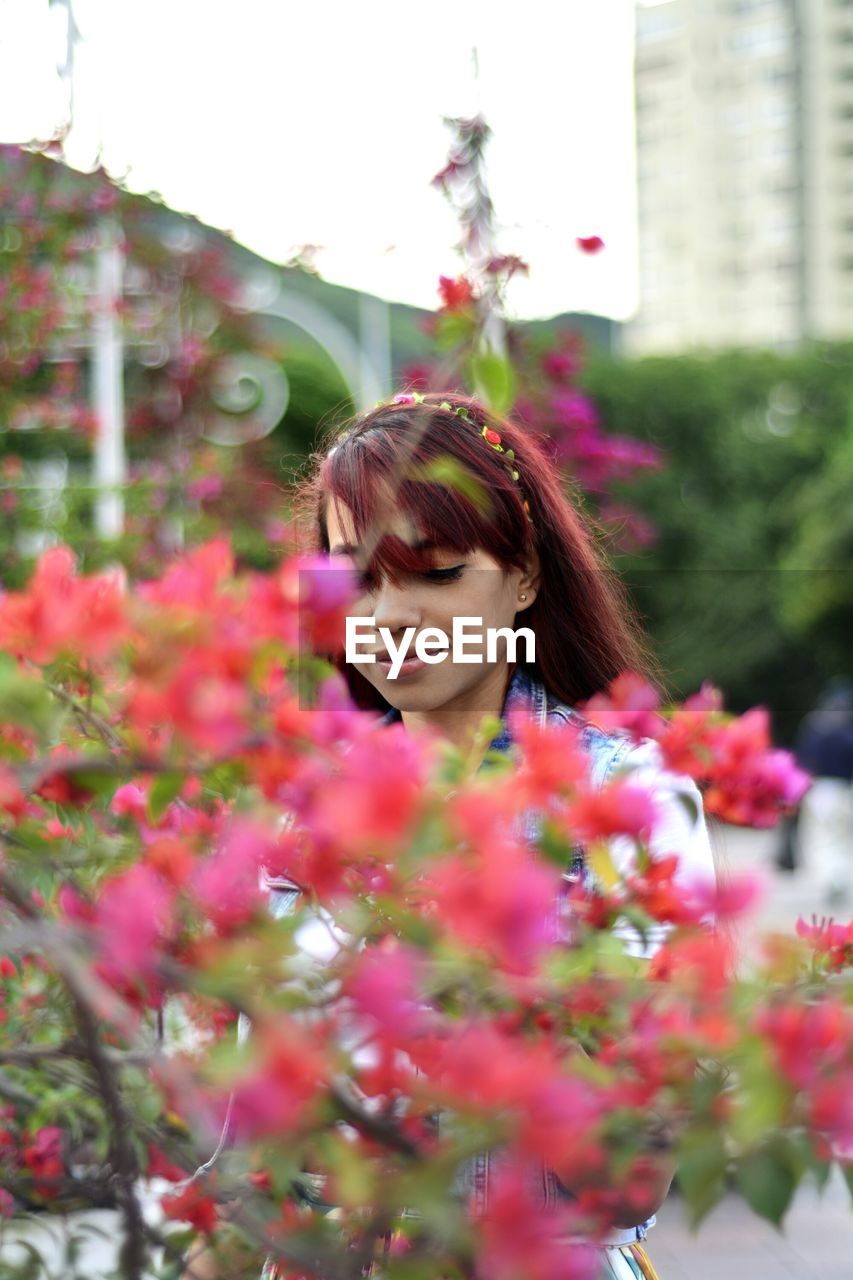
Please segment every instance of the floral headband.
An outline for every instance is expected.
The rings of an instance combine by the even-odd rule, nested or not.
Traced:
[[[485,424],[480,430],[480,434],[491,448],[504,455],[504,468],[518,489],[527,518],[532,524],[532,519],[528,501],[520,484],[520,474],[516,466],[514,451],[504,447],[499,433]],[[425,404],[425,397],[421,392],[396,394],[389,403],[393,405],[402,405]],[[446,400],[433,407],[452,413],[474,426],[479,426],[469,414],[466,406],[462,405],[455,408]],[[379,401],[376,407],[383,407],[385,402]]]

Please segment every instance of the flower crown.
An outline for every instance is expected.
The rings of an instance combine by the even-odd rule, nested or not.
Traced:
[[[488,445],[497,452],[504,454],[504,468],[518,489],[527,518],[532,524],[532,518],[528,501],[520,484],[520,474],[516,466],[514,450],[504,447],[499,433],[485,424],[478,431]],[[436,406],[429,406],[451,413],[478,428],[478,425],[468,412],[467,408],[464,404],[455,408],[445,399]],[[426,403],[424,394],[416,392],[397,394],[388,403],[392,405],[410,405]],[[385,407],[386,402],[379,401],[376,407]]]

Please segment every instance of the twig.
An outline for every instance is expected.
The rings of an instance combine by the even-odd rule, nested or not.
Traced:
[[[110,1163],[117,1181],[127,1236],[123,1256],[128,1280],[142,1280],[147,1253],[144,1236],[144,1223],[134,1184],[139,1176],[138,1162],[131,1140],[131,1118],[125,1107],[113,1065],[106,1054],[98,1036],[98,1025],[76,976],[66,969],[62,975],[75,1004],[77,1019],[110,1124]]]
[[[146,1254],[142,1216],[134,1187],[139,1171],[136,1155],[130,1139],[131,1123],[115,1075],[115,1069],[99,1040],[98,1026],[87,997],[87,987],[92,988],[76,957],[57,946],[52,959],[72,998],[83,1044],[95,1075],[110,1127],[110,1163],[119,1188],[119,1194],[127,1235],[124,1257],[127,1280],[142,1280]],[[40,919],[40,913],[31,899],[5,868],[0,868],[0,893],[27,919]]]
[[[349,1096],[338,1086],[330,1086],[330,1093],[344,1119],[367,1135],[382,1143],[389,1149],[416,1161],[422,1159],[422,1153],[418,1145],[409,1138],[393,1118],[372,1113],[364,1108],[353,1098]]]
[[[49,1061],[71,1058],[88,1060],[88,1051],[80,1040],[72,1039],[57,1045],[47,1045],[11,1047],[0,1048],[0,1061],[18,1065],[36,1065]],[[105,1046],[101,1046],[106,1058],[114,1067],[150,1065],[157,1055],[149,1051],[135,1050],[118,1050]]]
[[[14,1104],[29,1107],[37,1106],[38,1099],[32,1094],[8,1078],[4,1072],[0,1070],[0,1096]]]
[[[123,749],[125,744],[109,723],[60,686],[45,681],[44,684],[48,691],[69,707],[79,719],[94,729],[100,739],[109,747],[117,749]]]

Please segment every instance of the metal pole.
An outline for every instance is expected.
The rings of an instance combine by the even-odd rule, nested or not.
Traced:
[[[359,366],[359,379],[360,409],[372,408],[377,399],[383,399],[390,394],[392,373],[391,361],[389,304],[383,299],[367,294],[359,294],[358,305],[360,357]],[[376,392],[377,380],[381,388],[377,397]]]
[[[96,281],[93,331],[92,395],[97,424],[94,464],[94,477],[97,493],[95,504],[95,526],[98,536],[104,539],[118,538],[124,529],[124,485],[126,480],[123,336],[116,307],[122,296],[123,256],[120,227],[113,218],[101,223],[101,242],[96,251]]]

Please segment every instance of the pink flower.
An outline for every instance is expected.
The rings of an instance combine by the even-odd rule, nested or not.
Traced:
[[[705,795],[706,810],[728,822],[759,827],[775,825],[782,807],[796,804],[811,784],[810,776],[798,767],[792,755],[786,751],[770,749],[769,716],[765,708],[756,707],[727,724],[715,726],[710,736],[713,759],[709,769],[709,787]]]
[[[531,1175],[516,1161],[493,1173],[490,1183],[488,1207],[477,1222],[478,1242],[476,1268],[477,1280],[516,1280],[523,1276],[527,1280],[592,1280],[600,1272],[596,1250],[586,1245],[568,1243],[566,1238],[579,1233],[574,1212],[569,1207],[543,1208],[531,1193]]]
[[[510,973],[524,974],[532,972],[544,950],[554,942],[554,930],[551,920],[557,885],[556,871],[532,860],[526,850],[505,837],[467,855],[450,856],[433,867],[429,875],[427,892],[434,911],[443,924],[467,945],[476,949]]]
[[[118,816],[129,816],[138,821],[147,820],[148,812],[148,797],[146,788],[137,783],[130,782],[121,785],[114,794],[110,803],[110,809]]]
[[[381,1036],[391,1038],[392,1042],[400,1043],[415,1034],[425,1021],[426,1014],[420,999],[418,985],[422,964],[418,953],[389,936],[376,946],[368,948],[360,954],[346,981],[346,992],[360,1013],[366,1015],[376,1026]]]
[[[173,926],[175,891],[155,870],[143,864],[137,864],[107,880],[101,889],[95,905],[97,934],[100,953],[99,971],[106,981],[118,986],[148,985],[156,981],[159,960]]]
[[[262,898],[259,877],[260,869],[264,864],[273,841],[268,833],[261,825],[238,819],[231,825],[218,848],[196,866],[191,878],[191,887],[195,900],[221,933],[229,933],[252,916],[261,904]]]
[[[814,1004],[777,1003],[759,1011],[756,1017],[756,1028],[770,1044],[776,1058],[779,1070],[798,1088],[810,1089],[822,1078],[826,1078],[849,1060],[853,1038],[853,1012],[837,999],[826,997]]]
[[[326,653],[342,652],[344,645],[346,618],[351,606],[361,594],[357,568],[349,556],[316,556],[292,557],[281,569],[280,582],[284,597],[297,605],[299,631],[308,646],[315,651]]]
[[[599,791],[592,791],[573,800],[566,810],[566,825],[572,835],[583,841],[606,840],[614,836],[625,835],[637,840],[647,840],[654,829],[659,811],[651,792],[628,781],[618,779]]]
[[[221,476],[215,475],[206,475],[191,481],[187,486],[187,496],[196,501],[205,501],[217,498],[222,494],[224,487],[224,482]]]
[[[206,613],[215,613],[221,592],[235,571],[233,552],[226,538],[218,538],[196,548],[170,565],[162,578],[154,582],[141,584],[138,588],[139,595],[145,600],[159,604],[180,606]]]
[[[754,910],[765,895],[767,888],[766,878],[756,872],[722,875],[715,880],[695,880],[689,887],[686,896],[698,919],[720,923],[733,920]]]
[[[796,923],[796,933],[813,948],[817,954],[825,957],[831,969],[839,970],[846,964],[853,963],[853,920],[845,924],[835,923],[832,918],[822,918],[819,922],[813,914],[811,924],[807,924],[800,916]]]
[[[255,1028],[256,1061],[233,1082],[233,1117],[237,1133],[245,1139],[271,1134],[281,1135],[297,1124],[324,1088],[330,1072],[330,1065],[315,1030],[310,1032],[291,1019],[282,1016],[274,1023]]]
[[[24,816],[27,806],[26,798],[20,787],[15,772],[4,764],[0,764],[0,809],[17,819]]]
[[[600,424],[600,415],[596,405],[589,397],[581,392],[573,390],[554,395],[551,401],[552,409],[564,426],[576,429],[590,429],[597,428]]]
[[[36,1189],[44,1198],[55,1197],[58,1193],[57,1181],[63,1177],[65,1170],[62,1148],[62,1131],[56,1126],[43,1126],[26,1143],[23,1150],[23,1162],[34,1178]]]
[[[658,712],[660,696],[657,690],[639,674],[629,671],[621,674],[610,683],[606,694],[596,694],[577,708],[592,722],[609,732],[621,729],[628,730],[635,739],[657,737],[665,727],[665,722]]]

